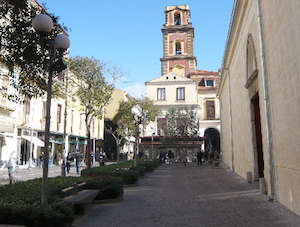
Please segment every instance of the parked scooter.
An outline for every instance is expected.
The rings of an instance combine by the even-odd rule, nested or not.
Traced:
[[[99,164],[100,166],[104,166],[105,164],[104,160],[104,156],[102,155],[100,155],[99,160]]]

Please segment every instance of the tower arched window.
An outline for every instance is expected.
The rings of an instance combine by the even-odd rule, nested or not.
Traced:
[[[175,54],[177,55],[181,55],[182,54],[181,43],[182,42],[177,41],[175,44]]]
[[[180,12],[176,12],[174,15],[174,25],[181,25],[181,17]]]

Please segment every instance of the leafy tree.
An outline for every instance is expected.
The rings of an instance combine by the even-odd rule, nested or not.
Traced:
[[[127,138],[134,136],[135,130],[135,122],[133,114],[132,115],[131,110],[134,106],[138,105],[141,107],[142,113],[141,123],[146,124],[152,121],[155,121],[156,116],[160,115],[160,111],[158,107],[154,106],[154,103],[149,98],[146,98],[142,99],[130,99],[127,101],[123,101],[120,103],[118,111],[113,120],[113,121],[117,126],[117,127],[114,131],[110,130],[115,136],[119,140],[117,156],[118,155],[119,157],[119,150],[122,145],[123,145]]]
[[[165,114],[166,123],[163,128],[164,135],[167,136],[183,136],[194,137],[198,135],[199,128],[198,126],[197,109],[193,108],[173,107]]]
[[[48,14],[52,19],[54,23],[54,28],[50,34],[46,35],[41,39],[40,35],[35,32],[32,26],[32,21],[36,14],[42,13],[46,13],[43,8],[27,0],[0,0],[0,18],[3,20],[0,24],[0,32],[1,36],[0,43],[0,61],[9,71],[9,76],[10,84],[17,90],[16,94],[10,94],[9,98],[13,100],[19,100],[27,96],[28,98],[42,96],[45,92],[47,88],[47,74],[49,62],[49,41],[54,39],[57,34],[63,31],[63,28],[58,25],[57,20],[58,18],[52,15]]]
[[[103,113],[103,108],[108,102],[111,96],[113,88],[112,84],[107,83],[103,75],[104,67],[105,65],[98,60],[94,58],[82,57],[76,56],[78,57],[73,57],[68,60],[68,66],[70,70],[74,75],[73,79],[73,83],[75,88],[75,94],[80,101],[82,106],[84,106],[85,119],[87,134],[87,147],[88,163],[87,167],[91,169],[91,164],[90,155],[91,151],[90,140],[90,134],[91,122],[93,118],[101,118]]]

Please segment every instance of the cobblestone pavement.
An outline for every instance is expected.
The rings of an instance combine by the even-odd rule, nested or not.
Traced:
[[[77,219],[74,226],[158,226],[252,226],[295,226],[300,227],[300,217],[291,212],[276,201],[272,202],[268,202],[268,197],[260,193],[257,184],[247,184],[245,180],[238,176],[225,166],[217,167],[208,165],[201,167],[197,167],[195,163],[188,163],[187,168],[179,163],[177,164],[167,165],[163,164],[152,173],[141,179],[138,187],[125,188],[123,201],[117,203],[97,205],[93,206],[89,213],[82,217]]]

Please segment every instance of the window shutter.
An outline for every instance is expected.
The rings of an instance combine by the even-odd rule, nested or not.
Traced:
[[[214,101],[206,101],[207,118],[207,120],[214,120],[215,118],[215,106]]]

